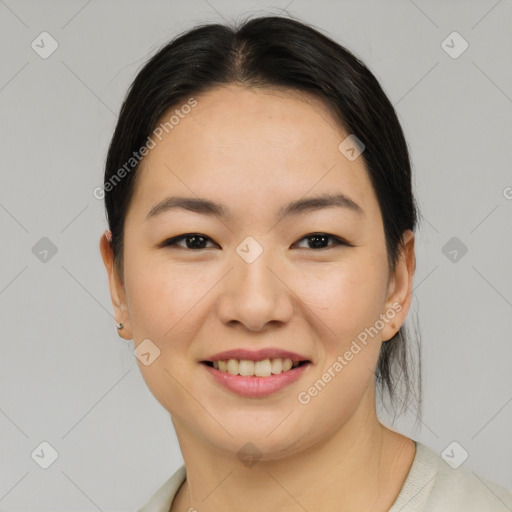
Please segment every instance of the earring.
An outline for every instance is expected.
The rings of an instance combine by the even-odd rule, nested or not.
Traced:
[[[119,330],[123,329],[124,325],[122,322],[119,322],[116,327],[117,327],[118,331]]]

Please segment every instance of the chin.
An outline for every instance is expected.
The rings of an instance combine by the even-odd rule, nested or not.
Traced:
[[[210,422],[201,427],[201,436],[204,442],[213,446],[217,449],[234,455],[238,458],[251,457],[267,461],[278,460],[290,456],[297,452],[305,450],[310,446],[321,440],[324,435],[329,436],[328,432],[319,431],[313,418],[310,423],[297,417],[293,418],[294,413],[290,414],[289,418],[285,419],[289,412],[283,413],[281,409],[278,414],[259,415],[255,412],[254,416],[249,415],[244,422],[239,420],[230,422],[225,416],[222,424],[226,430],[218,426],[212,431]],[[232,434],[232,438],[226,431]]]

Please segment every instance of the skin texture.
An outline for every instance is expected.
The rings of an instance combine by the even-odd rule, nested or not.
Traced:
[[[107,271],[116,320],[125,323],[120,335],[137,345],[148,337],[162,351],[150,366],[137,362],[149,389],[171,415],[187,469],[187,479],[174,501],[171,511],[216,511],[309,510],[335,511],[388,510],[402,487],[416,451],[413,441],[383,426],[376,417],[374,373],[381,345],[393,336],[405,320],[410,304],[415,261],[413,232],[404,232],[404,249],[393,275],[389,275],[383,226],[379,206],[362,158],[350,161],[337,148],[346,135],[321,100],[297,92],[230,85],[195,96],[199,104],[145,157],[125,223],[124,277],[114,271],[108,231],[101,236],[100,249]],[[248,398],[237,395],[218,385],[200,362],[217,352],[237,348],[257,349],[275,346],[301,354],[312,362],[297,382],[266,398]],[[393,303],[401,305],[401,310],[306,406],[298,402],[297,394],[308,389],[349,347],[358,334],[392,308]],[[331,207],[276,221],[278,208],[303,197],[334,192],[344,192],[364,210],[361,216],[348,209]],[[229,220],[179,209],[145,220],[153,206],[170,195],[197,196],[225,204],[233,214]],[[261,245],[263,253],[250,265],[236,253],[236,247],[249,235]],[[158,247],[165,239],[188,233],[200,233],[208,238],[202,249],[187,248],[186,239],[171,247]],[[249,468],[238,459],[237,452],[249,441],[262,453],[257,463]],[[324,233],[345,239],[351,246],[337,245],[329,238],[320,250],[305,237],[313,233]]]

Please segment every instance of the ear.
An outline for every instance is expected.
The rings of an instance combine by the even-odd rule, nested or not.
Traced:
[[[412,286],[416,263],[414,248],[415,236],[411,230],[407,230],[403,233],[402,240],[402,246],[396,266],[395,271],[390,277],[388,289],[388,294],[385,311],[382,313],[390,319],[382,330],[382,340],[386,341],[392,338],[404,323],[411,305],[412,297]]]
[[[131,330],[124,286],[120,277],[114,265],[114,257],[111,242],[112,236],[110,230],[106,230],[100,238],[99,246],[103,261],[108,274],[110,294],[114,310],[114,314],[116,321],[116,325],[119,321],[123,323],[123,329],[118,330],[118,334],[123,338],[127,340],[131,340]]]

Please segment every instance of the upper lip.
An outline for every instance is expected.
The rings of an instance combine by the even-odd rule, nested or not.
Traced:
[[[285,359],[290,359],[295,362],[308,361],[306,357],[296,353],[272,347],[270,348],[266,348],[255,351],[244,349],[236,349],[220,352],[210,356],[204,361],[215,361],[232,359],[257,361],[267,359],[274,359],[278,358]]]

